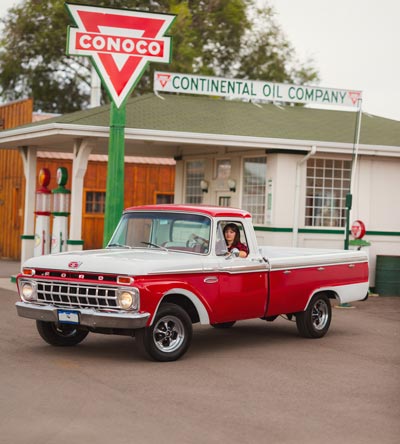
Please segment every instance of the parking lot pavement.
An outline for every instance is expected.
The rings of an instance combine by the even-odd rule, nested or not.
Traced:
[[[144,360],[137,352],[133,338],[90,334],[79,346],[69,348],[48,346],[38,335],[34,321],[17,317],[14,305],[17,299],[15,291],[0,289],[0,378],[1,382],[0,411],[0,442],[22,444],[87,442],[123,444],[181,443],[196,444],[244,443],[299,444],[397,444],[400,436],[400,297],[378,297],[354,304],[355,309],[334,309],[331,329],[324,338],[316,340],[300,338],[293,323],[280,318],[271,323],[257,320],[239,322],[229,330],[218,330],[205,326],[195,326],[192,347],[180,361],[169,363],[157,363]]]
[[[0,259],[0,288],[6,289],[12,291],[16,291],[16,285],[13,281],[18,273],[20,269],[20,262],[18,261],[4,260]]]

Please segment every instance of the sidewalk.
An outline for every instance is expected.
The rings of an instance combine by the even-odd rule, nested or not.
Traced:
[[[12,282],[12,277],[15,277],[18,273],[20,269],[20,261],[4,260],[0,259],[0,287],[12,291],[17,291],[15,282]]]

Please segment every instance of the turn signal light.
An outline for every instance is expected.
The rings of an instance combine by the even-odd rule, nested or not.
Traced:
[[[120,284],[129,285],[133,283],[134,281],[134,279],[130,277],[126,276],[117,276],[117,283]]]
[[[26,276],[34,276],[35,274],[35,269],[27,268],[23,268],[22,270],[22,274]]]

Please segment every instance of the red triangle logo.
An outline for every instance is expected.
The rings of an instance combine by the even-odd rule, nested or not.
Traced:
[[[158,82],[159,82],[163,89],[167,85],[172,75],[171,74],[161,73],[156,73],[156,78]]]
[[[65,4],[77,27],[69,27],[67,51],[71,55],[90,56],[100,76],[114,103],[119,107],[131,92],[146,68],[149,62],[170,63],[171,38],[164,36],[175,19],[175,15],[149,13],[140,11],[114,9],[72,4]]]
[[[357,104],[358,100],[361,99],[361,92],[359,91],[349,91],[348,93],[350,97],[350,99],[353,105]]]

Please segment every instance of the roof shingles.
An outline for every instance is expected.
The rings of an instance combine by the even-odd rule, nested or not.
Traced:
[[[354,141],[357,117],[357,112],[324,110],[293,106],[278,107],[273,104],[255,104],[238,101],[232,101],[215,98],[184,95],[165,95],[161,98],[152,93],[129,99],[126,106],[126,128],[164,130],[164,131],[261,137],[270,138],[350,143]],[[360,140],[360,144],[388,146],[400,146],[400,122],[363,113]],[[60,116],[34,124],[35,125],[47,124],[52,122],[57,123],[94,126],[109,126],[110,114],[110,105],[103,106]]]

